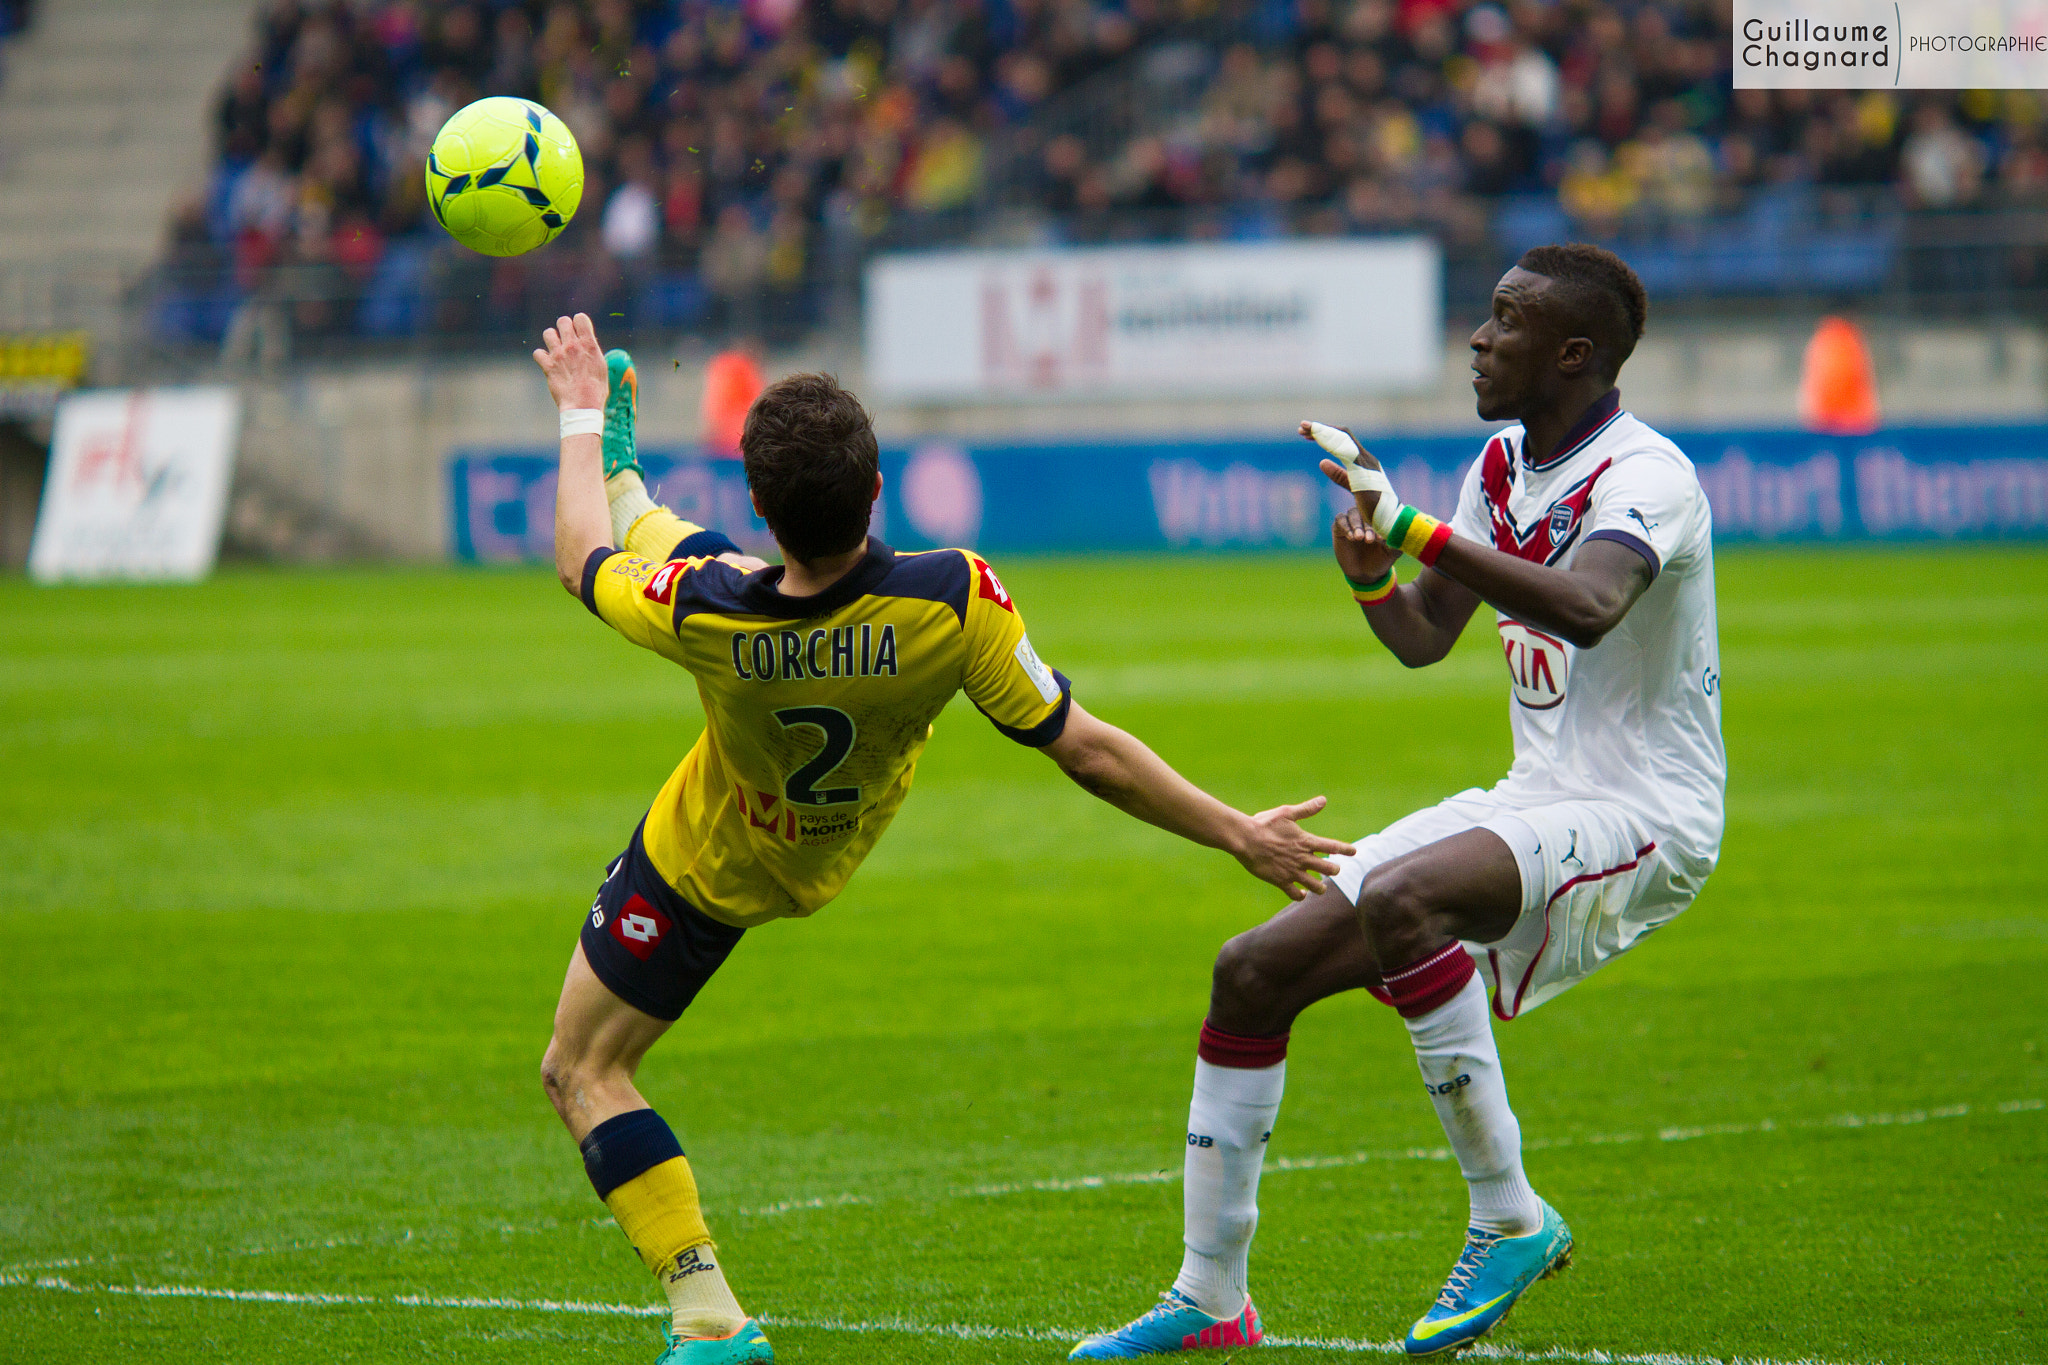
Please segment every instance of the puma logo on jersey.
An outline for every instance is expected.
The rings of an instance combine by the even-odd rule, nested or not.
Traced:
[[[1654,530],[1658,524],[1647,521],[1639,510],[1632,507],[1627,512],[1627,517],[1636,521],[1642,526],[1646,534]]]

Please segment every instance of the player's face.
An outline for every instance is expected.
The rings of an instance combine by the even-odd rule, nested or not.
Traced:
[[[1557,340],[1543,315],[1540,298],[1549,278],[1515,267],[1504,276],[1493,293],[1491,315],[1471,338],[1473,383],[1479,417],[1487,421],[1520,419],[1541,399],[1554,369]]]

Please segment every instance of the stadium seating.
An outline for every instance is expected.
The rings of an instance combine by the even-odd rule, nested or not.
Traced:
[[[1876,290],[1899,276],[1908,216],[2048,198],[2048,141],[2041,102],[2023,94],[1920,97],[1730,91],[1724,10],[1708,0],[1615,0],[1571,6],[1520,0],[1269,0],[1216,6],[1173,0],[1026,5],[1010,0],[444,0],[272,0],[225,78],[214,112],[218,167],[209,195],[177,210],[159,293],[158,322],[169,335],[218,341],[242,301],[277,300],[300,337],[512,329],[563,301],[657,325],[790,334],[822,318],[830,292],[878,247],[961,241],[1000,223],[1006,235],[1072,243],[1428,230],[1485,266],[1531,242],[1569,236],[1617,245],[1663,296]],[[455,108],[484,93],[522,94],[553,106],[577,133],[590,170],[583,210],[559,243],[535,257],[491,264],[455,258],[426,218],[418,166],[436,128]]]

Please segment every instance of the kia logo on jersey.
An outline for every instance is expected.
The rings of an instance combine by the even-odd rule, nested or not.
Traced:
[[[674,584],[685,566],[680,562],[673,561],[663,565],[652,577],[643,589],[643,597],[665,606],[672,605]]]
[[[1564,642],[1512,620],[1501,620],[1499,629],[1514,697],[1519,704],[1533,710],[1550,710],[1562,702],[1568,676],[1569,662]]]
[[[647,961],[660,940],[672,927],[672,922],[659,910],[635,892],[611,919],[609,929],[611,936],[639,960]]]
[[[1005,610],[1014,612],[1013,602],[987,562],[976,559],[979,583],[979,595],[998,604]]]

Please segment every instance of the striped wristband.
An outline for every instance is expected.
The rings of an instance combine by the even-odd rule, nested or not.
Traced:
[[[1391,597],[1398,585],[1396,579],[1394,569],[1390,566],[1383,576],[1370,582],[1362,583],[1346,575],[1346,580],[1352,591],[1355,600],[1362,606],[1375,605]]]
[[[1388,544],[1415,558],[1425,566],[1433,565],[1451,536],[1450,527],[1410,506],[1403,505],[1384,536]]]

